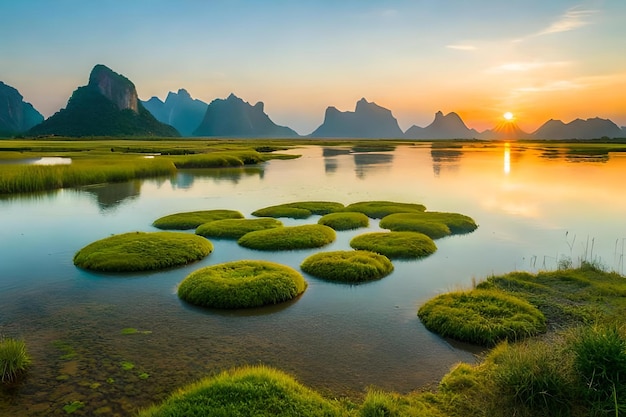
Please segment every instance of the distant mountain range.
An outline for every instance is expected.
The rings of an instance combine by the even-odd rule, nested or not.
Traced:
[[[88,85],[75,89],[65,108],[45,120],[42,115],[24,100],[16,89],[0,82],[0,136],[25,135],[93,136],[178,136],[259,138],[263,137],[290,138],[301,137],[292,128],[276,125],[264,111],[264,104],[260,102],[252,105],[231,93],[226,99],[215,99],[209,104],[194,98],[184,89],[168,93],[165,102],[156,97],[140,102],[134,83],[103,65],[96,65],[90,74]],[[491,129],[480,132],[468,127],[457,113],[452,112],[445,115],[440,111],[436,112],[433,122],[425,127],[413,125],[405,133],[401,130],[396,119],[389,110],[363,98],[356,102],[355,111],[341,111],[332,106],[327,107],[322,124],[306,137],[315,138],[373,138],[438,140],[443,139],[478,139],[485,140],[544,139],[548,140],[616,138],[626,138],[626,127],[619,127],[609,119],[593,118],[585,120],[579,119],[566,123],[559,120],[549,120],[533,133],[523,132],[515,122],[503,122]]]
[[[5,84],[0,81],[0,136],[10,136],[22,133],[34,126],[42,122],[44,118],[30,103],[24,102],[21,94],[14,88]]]

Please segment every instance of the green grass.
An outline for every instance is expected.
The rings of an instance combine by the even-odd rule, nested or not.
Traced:
[[[307,285],[301,274],[290,267],[275,263],[264,261],[243,260],[224,263],[203,268],[193,272],[182,281],[178,288],[178,296],[186,302],[203,307],[230,309],[258,307],[270,304],[277,304],[294,298],[303,292]]]
[[[11,338],[0,337],[0,381],[3,383],[8,383],[15,382],[20,376],[24,374],[31,363],[31,359],[26,350],[26,345],[24,341]]]
[[[164,216],[154,221],[152,225],[157,228],[167,230],[184,230],[195,229],[205,223],[225,219],[241,219],[244,217],[240,212],[232,210],[214,209],[216,210],[210,210],[187,212],[177,213]]]
[[[273,218],[262,218],[258,219],[227,219],[212,221],[203,224],[198,227],[194,233],[209,238],[238,239],[249,232],[274,228],[283,226],[282,222]]]
[[[252,213],[253,216],[262,217],[271,217],[275,218],[284,217],[298,219],[304,219],[309,217],[314,214],[323,215],[341,210],[344,208],[343,204],[335,202],[317,201],[306,201],[302,202],[295,202],[266,207],[257,210]]]
[[[424,304],[418,311],[418,315],[425,327],[441,336],[448,337],[461,341],[488,346],[493,346],[502,340],[509,340],[514,341],[536,335],[546,330],[545,317],[538,309],[526,301],[514,296],[491,290],[473,290],[469,291],[458,291],[440,295]]]
[[[406,213],[423,212],[426,208],[422,204],[393,202],[389,201],[367,201],[363,202],[359,202],[350,204],[345,207],[343,211],[358,212],[366,214],[369,218],[380,219],[390,214],[397,213]]]
[[[425,219],[423,213],[396,213],[384,217],[380,222],[379,227],[393,231],[409,231],[422,233],[433,239],[438,239],[450,235],[452,230],[444,223]]]
[[[431,238],[421,233],[413,232],[373,232],[356,236],[350,242],[351,247],[358,250],[366,250],[384,255],[391,259],[409,259],[420,258],[428,256],[435,252],[437,248],[435,244]]]
[[[336,213],[330,213],[323,216],[318,220],[318,224],[326,225],[338,231],[355,229],[369,226],[369,219],[365,214],[357,212],[340,212]]]
[[[215,416],[232,417],[292,417],[296,416],[311,417],[327,417],[342,416],[341,408],[335,401],[327,400],[314,391],[302,385],[290,376],[280,371],[263,366],[257,365],[223,372],[215,376],[209,377],[180,389],[160,404],[139,412],[139,417],[174,417],[178,416],[193,417]]]
[[[379,254],[367,251],[335,251],[333,252],[323,252],[312,255],[305,259],[300,266],[303,271],[319,278],[335,281],[351,283],[357,283],[380,279],[390,274],[394,268],[392,262],[386,257]]]
[[[314,248],[322,247],[334,241],[336,237],[336,233],[331,227],[315,224],[313,225],[306,225],[274,228],[250,232],[243,236],[238,240],[238,244],[244,247],[259,250],[292,250]]]
[[[74,264],[81,268],[104,272],[127,272],[146,271],[164,269],[188,264],[206,257],[213,249],[212,243],[203,237],[183,232],[131,232],[105,238],[92,243],[79,250],[74,257]]]

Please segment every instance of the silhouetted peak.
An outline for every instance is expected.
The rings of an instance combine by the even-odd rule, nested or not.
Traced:
[[[244,101],[232,93],[229,93],[231,94],[227,97],[226,101],[239,101],[243,102]]]
[[[182,97],[191,99],[191,95],[188,93],[186,89],[182,89],[182,88],[178,90],[177,94]]]
[[[90,74],[88,86],[96,89],[104,96],[113,102],[121,110],[126,109],[130,109],[137,113],[138,111],[138,96],[134,84],[128,79],[122,75],[116,73],[104,65],[99,64],[94,66]]]
[[[437,111],[435,114],[435,119],[440,118],[444,116],[442,111]]]

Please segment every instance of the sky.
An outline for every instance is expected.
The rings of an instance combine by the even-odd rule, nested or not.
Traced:
[[[362,97],[392,111],[403,131],[414,125],[424,127],[432,122],[437,111],[458,113],[469,127],[482,131],[498,124],[505,112],[511,112],[520,128],[531,133],[550,118],[569,122],[577,118],[604,117],[626,127],[626,0],[508,0],[300,0],[21,0],[0,2],[0,80],[16,89],[47,118],[65,106],[74,89],[87,84],[89,73],[95,64],[103,64],[133,81],[142,100],[155,96],[164,100],[168,92],[184,88],[194,97],[207,102],[233,94],[252,104],[262,100],[266,112],[275,123],[291,127],[301,134],[309,134],[322,124],[326,107],[333,106],[342,111],[354,111],[356,102]]]

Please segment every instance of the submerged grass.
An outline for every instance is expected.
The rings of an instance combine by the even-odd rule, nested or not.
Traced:
[[[322,247],[334,241],[336,237],[335,231],[330,227],[316,224],[308,225],[281,227],[250,232],[238,239],[238,244],[245,247],[258,250],[292,250],[314,248]]]
[[[213,244],[205,238],[196,235],[179,232],[131,232],[123,234],[111,236],[92,243],[79,250],[74,257],[74,264],[81,268],[104,272],[130,272],[156,270],[185,265],[203,258],[213,251]]]
[[[192,304],[205,307],[228,309],[259,307],[270,304],[276,304],[293,299],[306,290],[307,284],[301,274],[288,266],[266,261],[244,260],[224,263],[203,268],[193,272],[182,281],[178,288],[178,297]]]

